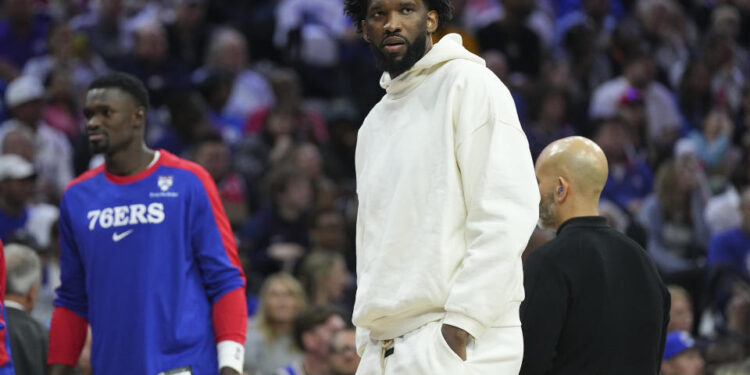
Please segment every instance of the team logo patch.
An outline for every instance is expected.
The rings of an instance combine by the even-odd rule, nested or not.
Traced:
[[[172,186],[173,182],[173,176],[169,175],[171,176],[160,176],[158,177],[158,181],[157,183],[162,192],[166,192]]]

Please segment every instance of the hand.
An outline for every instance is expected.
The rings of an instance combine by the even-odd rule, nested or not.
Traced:
[[[469,335],[466,331],[454,326],[443,324],[441,328],[441,332],[443,337],[448,345],[462,360],[466,361],[466,346],[468,341]]]
[[[220,375],[240,375],[240,373],[233,369],[229,367],[222,367],[220,371]]]

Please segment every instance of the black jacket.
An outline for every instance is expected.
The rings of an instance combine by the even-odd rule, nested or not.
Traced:
[[[46,360],[47,362],[48,339],[48,335],[47,331],[42,324],[38,322],[27,312],[13,307],[7,307],[8,331],[10,339],[11,352],[16,375],[45,375],[47,371]]]
[[[526,260],[524,282],[526,298],[521,307],[525,351],[521,374],[568,374],[645,375],[658,374],[665,341],[666,327],[669,319],[670,297],[654,265],[642,247],[624,235],[610,228],[603,217],[581,217],[570,219],[561,225],[556,238],[532,252]]]

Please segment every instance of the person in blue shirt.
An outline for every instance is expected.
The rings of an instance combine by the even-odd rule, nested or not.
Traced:
[[[151,150],[144,143],[144,131],[149,96],[142,82],[127,74],[113,73],[98,78],[89,85],[84,108],[88,140],[92,153],[104,153],[105,164],[85,173],[68,185],[60,205],[60,251],[61,285],[58,289],[51,325],[48,361],[52,374],[68,374],[77,361],[86,338],[87,324],[92,327],[91,365],[95,374],[168,374],[172,375],[241,374],[247,317],[244,278],[233,237],[214,183],[208,173],[198,165],[175,156],[164,150]]]
[[[715,235],[710,241],[708,250],[707,263],[708,267],[724,266],[728,267],[747,278],[750,278],[750,188],[743,191],[741,198],[740,208],[742,220],[740,226]]]

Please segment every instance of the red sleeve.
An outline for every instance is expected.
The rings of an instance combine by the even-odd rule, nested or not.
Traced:
[[[212,321],[213,321],[216,343],[227,340],[236,342],[244,345],[247,325],[247,306],[244,287],[241,287],[227,293],[216,301],[213,305],[212,310]]]
[[[70,310],[59,306],[54,308],[49,335],[49,351],[47,361],[48,365],[55,364],[62,364],[74,367],[77,363],[86,340],[87,336],[87,321]]]

